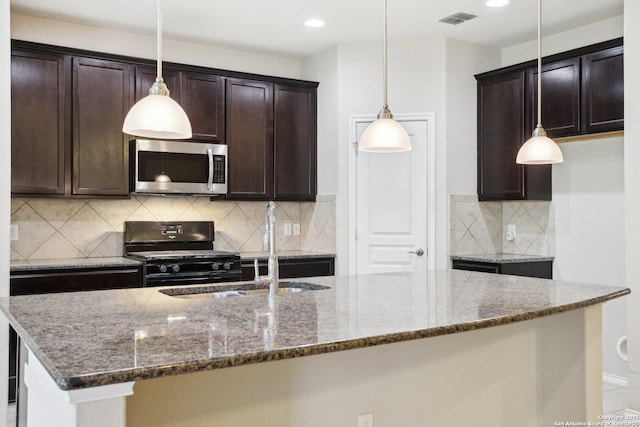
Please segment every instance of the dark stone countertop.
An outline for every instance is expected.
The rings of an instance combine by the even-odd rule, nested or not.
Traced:
[[[451,260],[471,261],[501,264],[512,263],[538,262],[547,261],[553,261],[555,257],[549,256],[532,255],[520,254],[495,253],[493,254],[481,254],[459,255],[450,255]]]
[[[331,289],[277,295],[271,298],[265,295],[222,298],[182,298],[169,296],[159,291],[164,288],[147,288],[21,296],[0,299],[0,309],[62,390],[78,389],[288,358],[299,357],[456,333],[532,319],[597,304],[628,294],[630,289],[523,277],[451,270],[421,274],[404,273],[308,278],[303,281],[327,286]],[[191,288],[207,291],[226,287],[204,285]],[[250,286],[245,282],[225,286]]]

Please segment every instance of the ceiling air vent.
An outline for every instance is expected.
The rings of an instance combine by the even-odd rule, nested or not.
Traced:
[[[470,20],[477,17],[476,15],[469,14],[461,12],[460,12],[448,16],[439,20],[439,22],[445,23],[448,24],[457,25]]]

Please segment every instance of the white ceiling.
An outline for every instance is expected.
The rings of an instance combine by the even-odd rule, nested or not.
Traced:
[[[304,57],[339,43],[381,40],[382,34],[383,0],[164,0],[164,37],[173,39],[293,57]],[[537,0],[512,0],[510,5],[499,9],[485,7],[485,0],[389,0],[389,39],[443,36],[499,47],[508,46],[536,39]],[[11,12],[21,14],[99,26],[150,35],[154,35],[156,26],[156,0],[11,0]],[[623,0],[545,0],[543,4],[543,35],[552,34],[623,14]],[[456,26],[440,23],[439,19],[458,11],[478,15],[475,19]],[[311,17],[324,19],[327,25],[319,29],[309,29],[302,22]]]

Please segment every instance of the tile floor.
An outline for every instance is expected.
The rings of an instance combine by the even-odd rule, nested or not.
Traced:
[[[603,415],[617,415],[624,416],[625,409],[627,405],[626,387],[604,381],[603,384]],[[8,414],[7,426],[15,426],[15,418],[16,414],[15,409],[15,405],[9,405]],[[640,421],[637,425],[640,427]]]

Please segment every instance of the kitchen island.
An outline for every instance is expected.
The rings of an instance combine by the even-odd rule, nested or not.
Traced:
[[[244,284],[184,287],[173,293],[160,287],[0,298],[0,307],[30,350],[26,374],[29,425],[127,426],[355,426],[359,414],[373,413],[378,426],[447,425],[527,426],[552,425],[554,421],[596,420],[601,413],[601,303],[628,294],[630,289],[463,271],[445,271],[426,274],[387,274],[303,279],[326,289],[283,294],[213,298],[211,294],[183,295],[191,292],[248,287]]]

